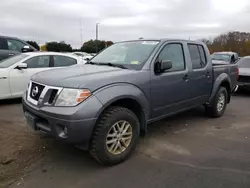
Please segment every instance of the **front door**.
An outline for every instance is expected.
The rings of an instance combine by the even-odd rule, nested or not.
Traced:
[[[29,81],[32,75],[38,72],[49,69],[50,65],[51,57],[47,55],[43,55],[39,56],[36,56],[29,59],[23,62],[27,64],[27,69],[21,69],[21,70],[14,68],[10,71],[10,86],[11,92],[13,97],[17,97],[22,96],[23,92],[27,89]]]
[[[169,60],[172,62],[172,68],[160,74],[156,74],[152,70],[151,87],[151,92],[152,110],[153,110],[151,118],[155,118],[176,112],[187,108],[187,102],[191,96],[191,92],[189,86],[189,72],[185,62],[184,50],[183,49],[183,44],[179,42],[174,43],[167,43],[161,50],[157,57],[156,61]]]

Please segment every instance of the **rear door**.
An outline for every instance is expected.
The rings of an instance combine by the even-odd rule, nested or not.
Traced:
[[[51,66],[51,61],[52,57],[48,55],[41,55],[39,56],[32,57],[24,62],[22,62],[27,64],[27,69],[25,69],[19,70],[15,68],[10,71],[10,84],[11,92],[13,96],[21,96],[26,89],[28,85],[30,79],[32,75],[36,73],[41,71],[48,70]]]
[[[207,54],[206,50],[205,50],[203,45],[199,44],[192,43],[188,43],[188,47],[191,63],[192,61],[192,72],[190,75],[190,81],[191,83],[190,88],[192,92],[193,104],[202,104],[206,102],[210,96],[213,84],[212,70],[212,66],[211,63],[208,63]]]

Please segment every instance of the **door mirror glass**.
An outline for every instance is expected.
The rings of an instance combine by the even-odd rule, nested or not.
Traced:
[[[22,52],[30,52],[34,50],[27,45],[25,45],[24,47],[23,45]]]
[[[156,63],[155,66],[155,72],[157,73],[161,73],[172,68],[172,61],[170,60],[163,60],[161,61]]]
[[[16,69],[20,69],[19,70],[23,69],[27,69],[27,64],[23,63],[19,63],[21,64],[17,65]]]
[[[163,60],[161,63],[161,67],[160,68],[163,73],[164,71],[172,68],[172,61],[170,60]]]

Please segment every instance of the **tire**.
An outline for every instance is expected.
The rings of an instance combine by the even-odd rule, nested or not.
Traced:
[[[226,89],[227,88],[221,87],[220,87],[211,104],[211,106],[206,106],[206,111],[209,116],[216,118],[221,117],[224,113],[227,105],[228,97],[228,93]],[[219,97],[221,97],[224,96],[224,102],[222,106],[222,98]],[[221,104],[220,109],[219,107],[219,103]]]
[[[92,137],[90,148],[90,153],[93,158],[98,162],[103,165],[107,165],[109,166],[117,164],[122,162],[127,159],[135,148],[138,142],[140,126],[139,121],[136,115],[130,110],[126,108],[120,107],[111,107],[104,112],[100,119],[97,123]],[[124,125],[127,129],[127,137],[123,138],[126,139],[126,144],[122,137],[119,139],[117,132],[119,132],[117,126],[121,127],[120,128]],[[117,141],[111,144],[108,144],[108,141],[112,141],[115,140]],[[117,135],[117,136],[108,137],[108,133],[110,135]],[[116,147],[118,147],[116,153],[113,151]],[[127,147],[123,152],[121,148],[125,149],[125,144]],[[130,135],[132,136],[129,142]],[[125,127],[123,132],[125,132]],[[127,124],[123,122],[129,123]]]

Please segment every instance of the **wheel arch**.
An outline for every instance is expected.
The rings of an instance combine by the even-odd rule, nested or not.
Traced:
[[[119,106],[127,108],[133,112],[138,118],[140,123],[140,128],[141,132],[147,131],[147,122],[149,118],[149,104],[147,99],[144,93],[138,88],[132,85],[126,84],[122,84],[124,85],[116,85],[103,89],[99,92],[94,95],[100,100],[100,101],[103,105],[103,107],[98,111],[97,116],[98,117],[97,122],[103,113],[109,108],[115,106]]]
[[[229,77],[226,73],[223,73],[217,77],[214,83],[211,95],[209,99],[209,103],[208,101],[209,105],[213,100],[217,93],[220,87],[225,87],[227,91],[228,95],[228,98],[227,103],[229,103],[231,99],[231,91],[232,91],[230,78]]]

